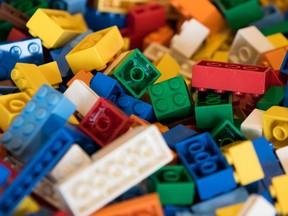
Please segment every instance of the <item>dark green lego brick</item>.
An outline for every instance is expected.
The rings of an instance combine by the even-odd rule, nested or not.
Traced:
[[[246,140],[245,136],[241,133],[241,131],[234,126],[230,121],[226,120],[222,120],[217,124],[211,132],[211,134],[214,139],[220,148],[221,147],[227,145],[236,141]]]
[[[174,122],[192,115],[193,109],[189,92],[188,92],[186,84],[182,76],[179,76],[163,81],[153,85],[148,88],[149,93],[157,120],[165,124]]]
[[[241,119],[234,118],[234,125],[240,132],[241,130],[241,125],[244,121],[245,120]]]
[[[211,91],[206,91],[208,92],[196,92],[195,110],[196,124],[197,128],[202,129],[214,128],[221,120],[226,119],[233,123],[232,97],[232,95],[230,92],[226,92],[222,94],[215,93]]]
[[[288,33],[288,21],[283,21],[279,23],[278,23],[266,28],[259,30],[266,36],[267,36],[277,33],[281,33],[285,35],[287,35]]]
[[[153,174],[149,179],[148,189],[151,191],[155,191],[159,194],[161,203],[163,205],[187,205],[192,204],[194,200],[195,190],[195,185],[193,180],[189,174],[184,166],[178,165],[180,166],[167,166],[163,167]]]
[[[216,6],[217,6],[224,16],[228,24],[232,30],[237,30],[241,28],[246,26],[252,22],[258,20],[262,17],[264,16],[263,12],[259,3],[257,0],[213,0]]]
[[[259,109],[266,111],[267,110],[271,107],[274,106],[280,106],[284,98],[285,94],[285,87],[281,86],[273,86],[269,88],[262,97],[257,103],[256,107]]]
[[[127,92],[136,98],[142,97],[147,90],[148,86],[152,85],[161,75],[161,74],[155,66],[137,49],[129,51],[129,52],[116,66],[112,71],[113,75],[120,83]]]
[[[0,19],[0,42],[2,41],[6,41],[7,37],[13,26],[10,22],[6,21],[4,21]]]
[[[36,11],[39,8],[48,8],[48,2],[44,0],[9,0],[5,2],[9,3],[12,6],[29,16],[31,17]]]

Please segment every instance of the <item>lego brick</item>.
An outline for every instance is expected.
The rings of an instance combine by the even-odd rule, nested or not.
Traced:
[[[265,58],[263,65],[267,66],[271,66],[274,70],[280,70],[282,64],[286,54],[286,49],[284,48],[280,48],[271,51],[265,54],[264,53]]]
[[[12,28],[7,37],[7,41],[16,42],[22,40],[28,39],[29,37],[21,31],[16,28]]]
[[[222,120],[217,124],[211,132],[210,132],[213,138],[220,148],[223,146],[227,145],[236,141],[246,140],[246,139],[242,133],[228,120]]]
[[[283,21],[266,28],[262,29],[261,30],[262,33],[266,36],[271,35],[276,33],[280,33],[284,34],[284,35],[288,33],[288,21],[286,20]]]
[[[281,105],[284,98],[285,92],[285,87],[281,86],[273,86],[269,88],[257,103],[257,108],[265,111],[268,109],[273,106],[279,106]]]
[[[170,45],[170,49],[171,49],[177,52],[186,58],[191,58],[192,56],[197,50],[204,41],[208,35],[210,31],[208,28],[195,19],[191,19],[189,20],[184,22],[181,27],[181,32],[173,37],[171,40]]]
[[[72,14],[79,13],[84,13],[86,10],[86,6],[87,0],[52,0],[49,4],[50,8],[61,10],[65,10]]]
[[[243,28],[237,31],[237,33],[235,37],[231,46],[228,58],[231,62],[241,64],[245,64],[256,65],[263,59],[264,53],[268,52],[274,49],[276,49],[275,48],[271,42],[254,26],[250,26],[250,27]]]
[[[35,13],[38,8],[48,8],[48,4],[47,1],[43,0],[28,0],[30,1],[18,0],[15,1],[11,0],[7,0],[7,1],[9,4],[23,12],[30,17]]]
[[[288,56],[287,52],[288,54],[287,50],[286,53],[285,58],[284,58],[281,66],[280,71],[281,72],[285,74],[288,74]]]
[[[178,76],[173,78],[160,82],[151,86],[149,86],[148,90],[152,103],[157,120],[161,122],[170,123],[176,120],[187,117],[191,115],[193,109],[190,96],[186,85],[182,76]]]
[[[215,211],[215,215],[218,216],[225,216],[238,215],[238,214],[242,208],[244,204],[245,203],[240,203],[232,205],[231,205],[219,208]]]
[[[157,128],[155,126],[145,127],[141,126],[129,131],[92,156],[93,163],[89,166],[78,172],[57,186],[63,200],[69,208],[72,213],[80,216],[90,214],[96,211],[128,189],[150,175],[163,166],[172,160],[172,156],[165,142]],[[93,193],[90,193],[92,185],[93,180]]]
[[[172,28],[170,26],[166,25],[160,28],[155,31],[152,32],[146,36],[145,37],[143,41],[143,49],[144,49],[150,44],[154,42],[160,44],[164,46],[168,46],[170,41],[174,34],[174,32]]]
[[[288,198],[287,193],[288,195],[288,191],[286,186],[288,182],[288,176],[286,175],[282,175],[280,176],[274,177],[272,180],[272,184],[269,189],[272,197],[276,200],[274,205],[278,214],[283,215],[288,214],[288,205],[287,207]]]
[[[258,94],[263,94],[267,88],[269,82],[268,81],[269,76],[268,75],[272,70],[268,67],[239,64],[208,61],[202,60],[196,64],[192,67],[193,75],[192,83],[192,87],[203,89],[210,89],[236,92]],[[206,78],[209,77],[209,79]]]
[[[4,165],[0,164],[0,186],[3,186],[7,182],[10,175],[10,170],[5,167]]]
[[[20,160],[25,163],[33,159],[33,157],[42,146],[41,140],[43,141],[50,136],[51,131],[58,129],[65,124],[68,119],[74,112],[76,107],[66,98],[63,95],[47,85],[43,85],[26,105],[4,133],[0,140],[4,147],[14,154]]]
[[[241,125],[241,129],[240,129],[244,136],[248,138],[246,139],[252,139],[250,140],[256,139],[261,137],[263,133],[263,125],[262,118],[264,111],[263,111],[259,109],[254,109],[249,115],[243,122]]]
[[[192,204],[194,200],[195,190],[195,185],[193,180],[184,166],[165,166],[160,169],[151,176],[150,175],[148,186],[150,191],[154,191],[158,193],[162,205],[187,205]]]
[[[77,107],[77,111],[84,117],[86,116],[89,111],[93,106],[99,99],[100,97],[87,85],[82,81],[76,79],[67,89],[63,94],[66,97]]]
[[[93,77],[93,74],[91,72],[87,72],[83,70],[80,70],[77,74],[73,76],[73,78],[68,81],[66,85],[69,87],[74,81],[75,80],[77,79],[83,81],[88,87],[89,85],[91,89],[90,83]]]
[[[179,73],[181,75],[187,80],[187,79],[190,80],[192,79],[192,66],[197,63],[191,60],[187,60],[183,62],[179,62],[180,64],[180,68],[181,66]],[[188,85],[187,83],[188,88],[192,85]]]
[[[38,9],[29,20],[26,25],[29,29],[30,34],[35,37],[39,37],[42,41],[42,45],[49,49],[62,47],[66,44],[71,40],[87,30],[87,27],[83,17],[81,14],[71,15],[65,11],[49,9]],[[41,22],[38,21],[41,20]]]
[[[278,70],[273,70],[271,74],[269,75],[271,76],[270,79],[270,86],[269,84],[270,88],[272,86],[285,86],[286,84],[286,79],[285,77],[286,75],[282,73]]]
[[[10,73],[16,64],[17,62],[28,63],[32,63],[38,65],[43,64],[44,62],[43,52],[41,43],[40,39],[27,39],[29,40],[17,41],[19,42],[4,43],[0,45],[0,80],[10,79]]]
[[[143,52],[143,53],[149,60],[154,61],[155,61],[164,56],[165,53],[169,52],[169,49],[164,46],[154,42],[147,46],[144,51]]]
[[[281,148],[280,148],[275,151],[276,154],[283,169],[286,174],[288,173],[288,159],[287,154],[288,156],[288,147],[286,146]]]
[[[173,216],[177,215],[182,216],[192,216],[194,215],[188,207],[177,206],[167,205],[166,206],[165,205],[163,209],[164,211],[164,215],[167,216]]]
[[[79,128],[90,137],[99,145],[103,147],[108,144],[115,139],[126,132],[132,124],[132,120],[124,113],[108,100],[100,97],[80,123]]]
[[[285,91],[283,105],[284,107],[288,107],[288,82],[286,82],[286,86]]]
[[[119,196],[115,199],[109,204],[112,204],[120,202],[127,200],[131,200],[130,199],[139,197],[144,195],[147,194],[146,189],[143,188],[143,186],[146,187],[142,184],[144,183],[145,185],[144,181],[140,183],[135,186],[132,187],[128,190]]]
[[[220,121],[225,119],[228,120],[233,123],[233,119],[232,98],[232,94],[228,92],[225,92],[221,94],[216,93],[209,91],[205,92],[197,92],[196,94],[195,105],[195,112],[196,124],[197,128],[201,129],[204,128],[212,128],[216,126],[219,122]]]
[[[76,74],[80,70],[90,71],[94,69],[99,70],[105,69],[106,65],[112,58],[122,47],[124,43],[123,39],[117,27],[118,26],[113,26],[94,33],[88,35],[82,40],[66,55],[66,59],[73,73]],[[110,42],[113,41],[113,43]]]
[[[180,159],[192,177],[196,185],[197,190],[200,200],[210,199],[211,198],[222,193],[224,193],[236,187],[236,183],[233,176],[233,170],[231,166],[226,161],[217,145],[209,133],[201,133],[203,134],[196,135],[177,144],[176,145],[176,149]],[[225,178],[225,182],[221,181]],[[213,186],[217,184],[217,187]]]
[[[24,198],[22,202],[18,205],[16,209],[13,213],[14,216],[28,215],[33,214],[37,214],[35,213],[39,212],[40,208],[39,204],[33,199],[29,196],[28,196]]]
[[[275,33],[277,34],[273,34],[266,37],[275,48],[287,47],[288,45],[288,41],[286,37],[281,33]]]
[[[40,71],[48,81],[53,87],[58,87],[62,82],[62,78],[59,70],[58,65],[56,61],[52,61],[54,62],[51,62],[38,66],[38,68]]]
[[[234,172],[235,181],[240,184],[242,185],[246,185],[256,181],[264,178],[264,173],[260,163],[253,145],[251,141],[245,141],[241,142],[235,142],[231,144],[225,146],[221,148],[222,151],[229,164],[233,166],[235,171]],[[246,159],[249,158],[249,160]]]

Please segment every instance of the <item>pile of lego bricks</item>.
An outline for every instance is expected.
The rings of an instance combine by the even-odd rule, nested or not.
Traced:
[[[164,216],[213,216],[263,216],[288,215],[288,129],[288,53],[288,2],[280,0],[67,0],[0,0],[0,216],[64,216],[68,215],[85,216]]]

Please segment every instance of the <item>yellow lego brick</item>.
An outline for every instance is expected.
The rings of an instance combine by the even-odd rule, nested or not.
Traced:
[[[229,164],[233,166],[235,171],[234,174],[235,180],[236,182],[241,184],[242,185],[246,185],[252,183],[261,179],[264,178],[264,174],[260,163],[252,143],[251,141],[244,141],[242,142],[235,142],[226,146],[222,147],[221,149]]]
[[[181,67],[180,66],[172,56],[168,53],[165,54],[159,59],[157,61],[153,62],[153,65],[160,71],[161,75],[156,81],[154,84],[174,77],[178,75],[179,72]]]
[[[265,37],[274,45],[275,48],[279,48],[288,46],[288,41],[286,37],[281,33],[275,33],[277,34],[273,34]]]
[[[39,70],[37,66],[33,64],[21,63],[17,63],[11,73],[11,77],[14,82],[19,89],[20,91],[25,92],[31,97],[35,94],[38,89],[44,84],[50,85],[51,86],[49,82],[45,77]]]
[[[288,175],[280,175],[282,176],[277,176],[273,178],[272,179],[272,184],[269,189],[270,191],[271,196],[276,200],[275,204],[274,204],[278,214],[283,215],[288,215],[288,186],[287,188],[288,182]]]
[[[127,52],[124,52],[117,56],[111,64],[107,67],[103,73],[106,75],[110,75],[113,74],[113,69],[126,57],[129,53],[129,51],[125,51]]]
[[[268,140],[272,142],[275,148],[280,148],[287,145],[288,143],[288,108],[277,106],[273,106],[263,113],[263,118],[262,116],[263,124],[263,131],[264,135]]]
[[[240,203],[224,207],[220,208],[215,211],[215,215],[218,216],[229,216],[238,215],[238,214],[244,205],[244,201],[243,203]]]
[[[228,62],[228,58],[229,52],[227,51],[216,51],[213,56],[211,60],[213,61]]]
[[[120,51],[122,52],[120,53],[124,52],[129,51],[130,45],[130,38],[128,37],[123,37],[124,44]]]
[[[27,196],[17,207],[14,213],[13,212],[13,216],[21,216],[36,213],[40,210],[38,203],[29,196]]]
[[[7,130],[9,126],[13,120],[21,111],[25,106],[27,102],[31,99],[26,93],[22,92],[18,93],[16,93],[5,95],[0,96],[0,117],[1,115],[0,127],[3,131]]]
[[[90,71],[95,69],[99,71],[105,69],[106,65],[113,57],[124,45],[124,41],[117,26],[113,26],[96,32],[88,35],[79,43],[66,55],[66,59],[71,69],[74,74],[81,70]]]
[[[28,28],[31,35],[35,37],[39,37],[42,41],[43,46],[49,49],[52,48],[57,48],[62,47],[71,40],[82,33],[84,33],[88,29],[82,14],[78,14],[72,15],[66,11],[49,9],[38,9],[29,20],[26,25]]]
[[[38,66],[38,68],[40,71],[48,81],[52,87],[53,86],[54,88],[58,88],[60,83],[62,83],[62,79],[60,71],[58,65],[56,61],[55,61],[48,63]]]
[[[79,122],[77,118],[73,115],[68,119],[68,122],[75,125],[79,125]]]

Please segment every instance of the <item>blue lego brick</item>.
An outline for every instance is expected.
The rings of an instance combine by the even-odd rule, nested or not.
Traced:
[[[0,164],[0,186],[3,186],[7,181],[10,175],[10,173],[9,169],[7,169],[4,165]]]
[[[288,52],[286,52],[286,54],[281,66],[280,71],[281,72],[285,74],[288,74]]]
[[[87,0],[51,0],[49,3],[50,8],[62,10],[65,10],[72,14],[79,13],[85,13],[86,9],[86,6]]]
[[[236,188],[236,183],[234,179],[232,167],[228,164],[226,160],[222,154],[219,148],[209,133],[201,133],[203,134],[196,135],[177,144],[176,145],[176,150],[182,162],[192,177],[195,182],[197,189],[199,197],[202,200],[208,199],[220,194]]]
[[[16,63],[20,62],[23,63],[29,63],[33,64],[40,65],[44,63],[44,59],[42,46],[41,41],[38,37],[33,39],[29,39],[16,42],[12,42],[0,44],[0,80],[5,80],[10,79],[10,74]]]
[[[14,86],[0,86],[0,94],[3,95],[14,93],[20,92],[19,91],[18,87]]]
[[[154,122],[156,118],[154,112],[152,105],[140,100],[128,95],[121,93],[119,97],[117,99],[115,104],[125,113],[129,116],[132,114],[133,114],[141,118],[150,122]]]
[[[285,91],[284,97],[283,104],[284,107],[288,107],[288,82],[287,80]]]
[[[20,160],[26,164],[34,155],[41,146],[43,141],[49,137],[51,132],[63,126],[76,109],[76,106],[58,91],[47,85],[43,85],[26,105],[17,117],[13,121],[10,126],[5,132],[0,140],[1,143]]]
[[[243,186],[232,191],[209,200],[193,205],[191,207],[192,212],[198,215],[215,215],[215,210],[219,208],[239,203],[244,202],[248,199],[249,195],[247,191]],[[213,184],[216,188],[217,186]],[[222,180],[225,181],[225,179]]]
[[[193,136],[197,134],[197,132],[181,124],[178,125],[172,128],[166,132],[162,134],[166,142],[171,149],[175,150],[175,145],[180,142]]]
[[[108,99],[112,102],[115,103],[120,94],[125,92],[117,80],[100,72],[99,72],[91,79],[90,84],[90,88],[100,96]]]
[[[281,12],[275,4],[270,4],[268,5],[263,7],[263,11],[264,15],[261,19],[254,22],[249,25],[255,26],[259,29],[261,29],[269,27],[273,25],[281,22],[284,21],[284,18]]]
[[[195,216],[191,211],[190,208],[186,207],[175,206],[167,205],[166,205],[163,210],[164,210],[164,215],[167,216]]]
[[[126,15],[124,14],[110,13],[106,13],[96,10],[93,8],[89,6],[88,6],[84,15],[84,18],[89,28],[93,30],[93,31],[97,31],[116,25],[119,29],[127,27],[126,26]]]
[[[42,147],[28,164],[24,168],[12,183],[5,190],[0,197],[0,216],[6,216],[11,214],[24,197],[30,194],[35,186],[57,163],[64,155],[74,142],[73,138],[65,131],[65,126],[53,134],[49,136],[51,138],[44,143],[41,143]]]

